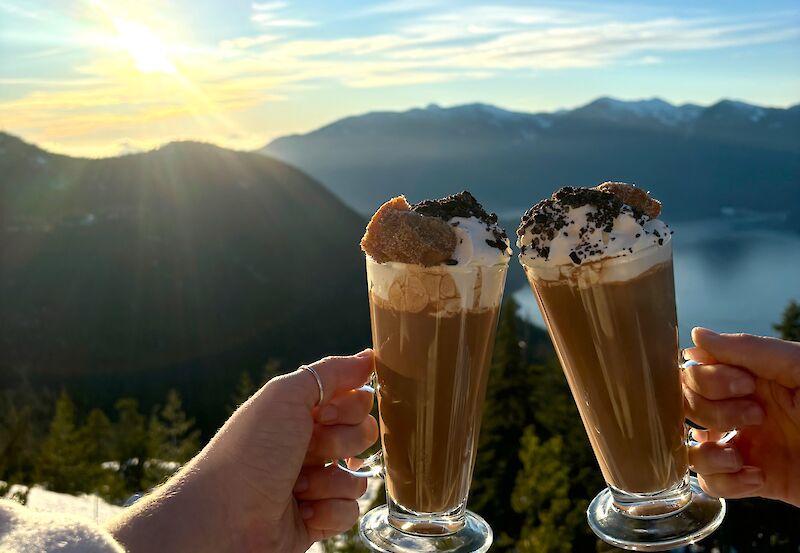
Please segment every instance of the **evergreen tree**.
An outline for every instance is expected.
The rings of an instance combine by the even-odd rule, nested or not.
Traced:
[[[227,409],[229,414],[231,414],[235,411],[253,395],[257,389],[249,372],[249,371],[241,371],[238,383]]]
[[[139,411],[138,403],[135,399],[125,398],[116,401],[117,420],[114,427],[113,449],[115,460],[118,461],[126,492],[133,493],[143,490],[144,462],[147,458],[148,448],[147,432],[145,428],[145,418]]]
[[[782,321],[778,324],[773,325],[773,328],[780,333],[780,337],[785,340],[800,341],[800,304],[792,299],[783,312]]]
[[[522,467],[517,448],[523,429],[532,422],[532,407],[527,393],[533,385],[526,364],[519,335],[520,322],[516,314],[518,305],[510,298],[503,307],[499,323],[488,385],[470,500],[470,506],[488,520],[496,535],[496,550],[503,551],[513,544],[513,537],[518,534],[521,522],[521,515],[512,509],[511,500],[517,474]]]
[[[143,489],[147,489],[162,482],[176,470],[180,465],[193,457],[199,449],[200,432],[194,428],[194,419],[188,418],[182,407],[182,403],[179,394],[174,390],[170,390],[167,396],[165,406],[151,415],[148,431],[148,454],[145,463],[145,477],[143,483]]]
[[[261,383],[262,385],[268,382],[269,380],[282,373],[282,364],[280,360],[274,358],[270,358],[266,363],[263,369],[262,374],[262,379]]]
[[[534,424],[539,438],[543,443],[555,437],[561,438],[563,462],[569,473],[569,487],[568,498],[574,503],[585,507],[590,499],[605,486],[600,470],[559,362],[554,358],[546,363],[530,366],[529,371],[534,383],[529,393],[530,403],[535,407]],[[597,540],[586,523],[578,526],[574,535],[569,538],[573,541],[573,551],[583,551],[593,547]]]
[[[511,499],[514,510],[523,516],[523,522],[515,549],[518,553],[569,553],[573,550],[572,539],[578,527],[583,526],[587,501],[572,501],[569,496],[569,465],[564,457],[563,441],[559,434],[542,443],[533,426],[529,426],[525,431],[520,444],[519,456],[523,467],[517,475],[515,488]]]
[[[0,390],[0,480],[27,485],[35,482],[36,470],[40,460],[39,450],[48,432],[54,404],[47,401],[47,393],[35,392],[24,378],[22,384],[17,387]]]
[[[83,454],[83,461],[86,465],[86,483],[83,491],[99,495],[108,500],[124,499],[124,484],[120,473],[115,468],[103,465],[115,458],[113,449],[114,433],[113,425],[103,411],[95,408],[89,414],[85,422],[78,432],[77,439]]]
[[[76,428],[76,417],[74,404],[66,392],[62,391],[56,403],[54,416],[51,423],[49,432],[42,446],[37,472],[37,479],[49,489],[54,491],[74,494],[84,490],[86,486],[85,464],[83,460],[83,454],[78,439],[78,432]]]

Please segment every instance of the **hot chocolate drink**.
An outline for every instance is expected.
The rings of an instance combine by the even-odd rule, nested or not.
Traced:
[[[362,242],[366,253],[373,340],[376,357],[377,392],[389,508],[389,522],[398,528],[418,534],[446,534],[463,526],[463,515],[469,490],[497,321],[510,251],[506,236],[497,225],[495,216],[486,213],[467,192],[452,197],[409,206],[402,197],[386,203],[375,215]],[[415,518],[414,514],[437,514],[435,524]],[[452,515],[452,524],[445,522]]]
[[[394,304],[373,292],[370,296],[373,341],[375,345],[379,409],[388,489],[395,502],[411,511],[428,513],[454,510],[465,500],[469,489],[498,314],[498,305],[472,305],[455,296],[454,276],[463,280],[473,278],[469,271],[458,272],[453,269],[416,269],[387,267],[381,269],[369,268],[371,278],[378,272],[394,271],[395,283],[404,283],[405,294],[431,298],[422,309]],[[494,289],[496,301],[505,276],[505,267],[480,269],[481,279]],[[439,291],[454,293],[450,298],[443,297]],[[435,290],[430,297],[424,288]]]
[[[521,260],[544,317],[603,475],[610,486],[631,494],[657,493],[678,486],[686,476],[688,465],[678,361],[678,336],[671,250],[671,230],[657,218],[660,206],[639,190],[620,183],[608,183],[596,189],[563,189],[527,212],[518,232]]]
[[[704,493],[697,479],[689,474],[681,385],[670,228],[659,219],[661,204],[633,185],[608,182],[593,188],[565,187],[527,211],[517,232],[521,261],[542,312],[594,452],[608,486],[591,501],[587,509],[588,525],[599,538],[616,547],[639,551],[665,551],[692,544],[713,532],[724,519],[725,502]]]

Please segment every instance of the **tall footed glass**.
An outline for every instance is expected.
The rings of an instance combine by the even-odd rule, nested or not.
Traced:
[[[375,370],[387,505],[373,510],[362,519],[359,531],[364,542],[375,551],[388,552],[423,551],[452,552],[486,552],[492,542],[492,530],[482,518],[466,510],[499,311],[508,263],[491,266],[446,266],[424,267],[399,263],[377,263],[367,256],[367,270],[375,360]]]
[[[523,265],[547,326],[596,457],[608,487],[592,501],[587,513],[590,526],[601,539],[618,547],[635,550],[664,550],[695,542],[713,532],[724,519],[725,501],[705,495],[688,471],[687,433],[684,424],[671,243],[649,247],[631,255],[578,265],[545,268]]]

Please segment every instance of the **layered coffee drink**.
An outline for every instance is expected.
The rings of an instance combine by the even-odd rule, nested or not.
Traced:
[[[390,523],[399,529],[418,534],[445,534],[461,526],[470,485],[499,310],[511,250],[505,233],[497,225],[496,215],[487,213],[469,193],[464,192],[447,198],[410,205],[401,197],[389,201],[373,216],[361,244],[367,256],[367,270],[376,371],[378,400]],[[436,514],[432,519],[414,516]],[[442,523],[452,514],[452,524]]]
[[[658,218],[661,205],[639,189],[623,183],[605,183],[595,188],[562,188],[551,197],[533,206],[525,215],[518,230],[520,258],[543,315],[603,475],[611,488],[630,494],[655,494],[681,486],[687,476],[688,464],[678,360],[679,352],[671,247],[671,229]]]

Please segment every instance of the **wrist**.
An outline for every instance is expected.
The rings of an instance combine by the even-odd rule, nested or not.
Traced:
[[[129,553],[146,552],[160,550],[171,551],[227,551],[231,532],[220,531],[227,523],[225,516],[228,510],[220,503],[224,498],[215,484],[212,465],[203,462],[202,454],[180,470],[165,483],[143,497],[107,524],[107,528]]]

